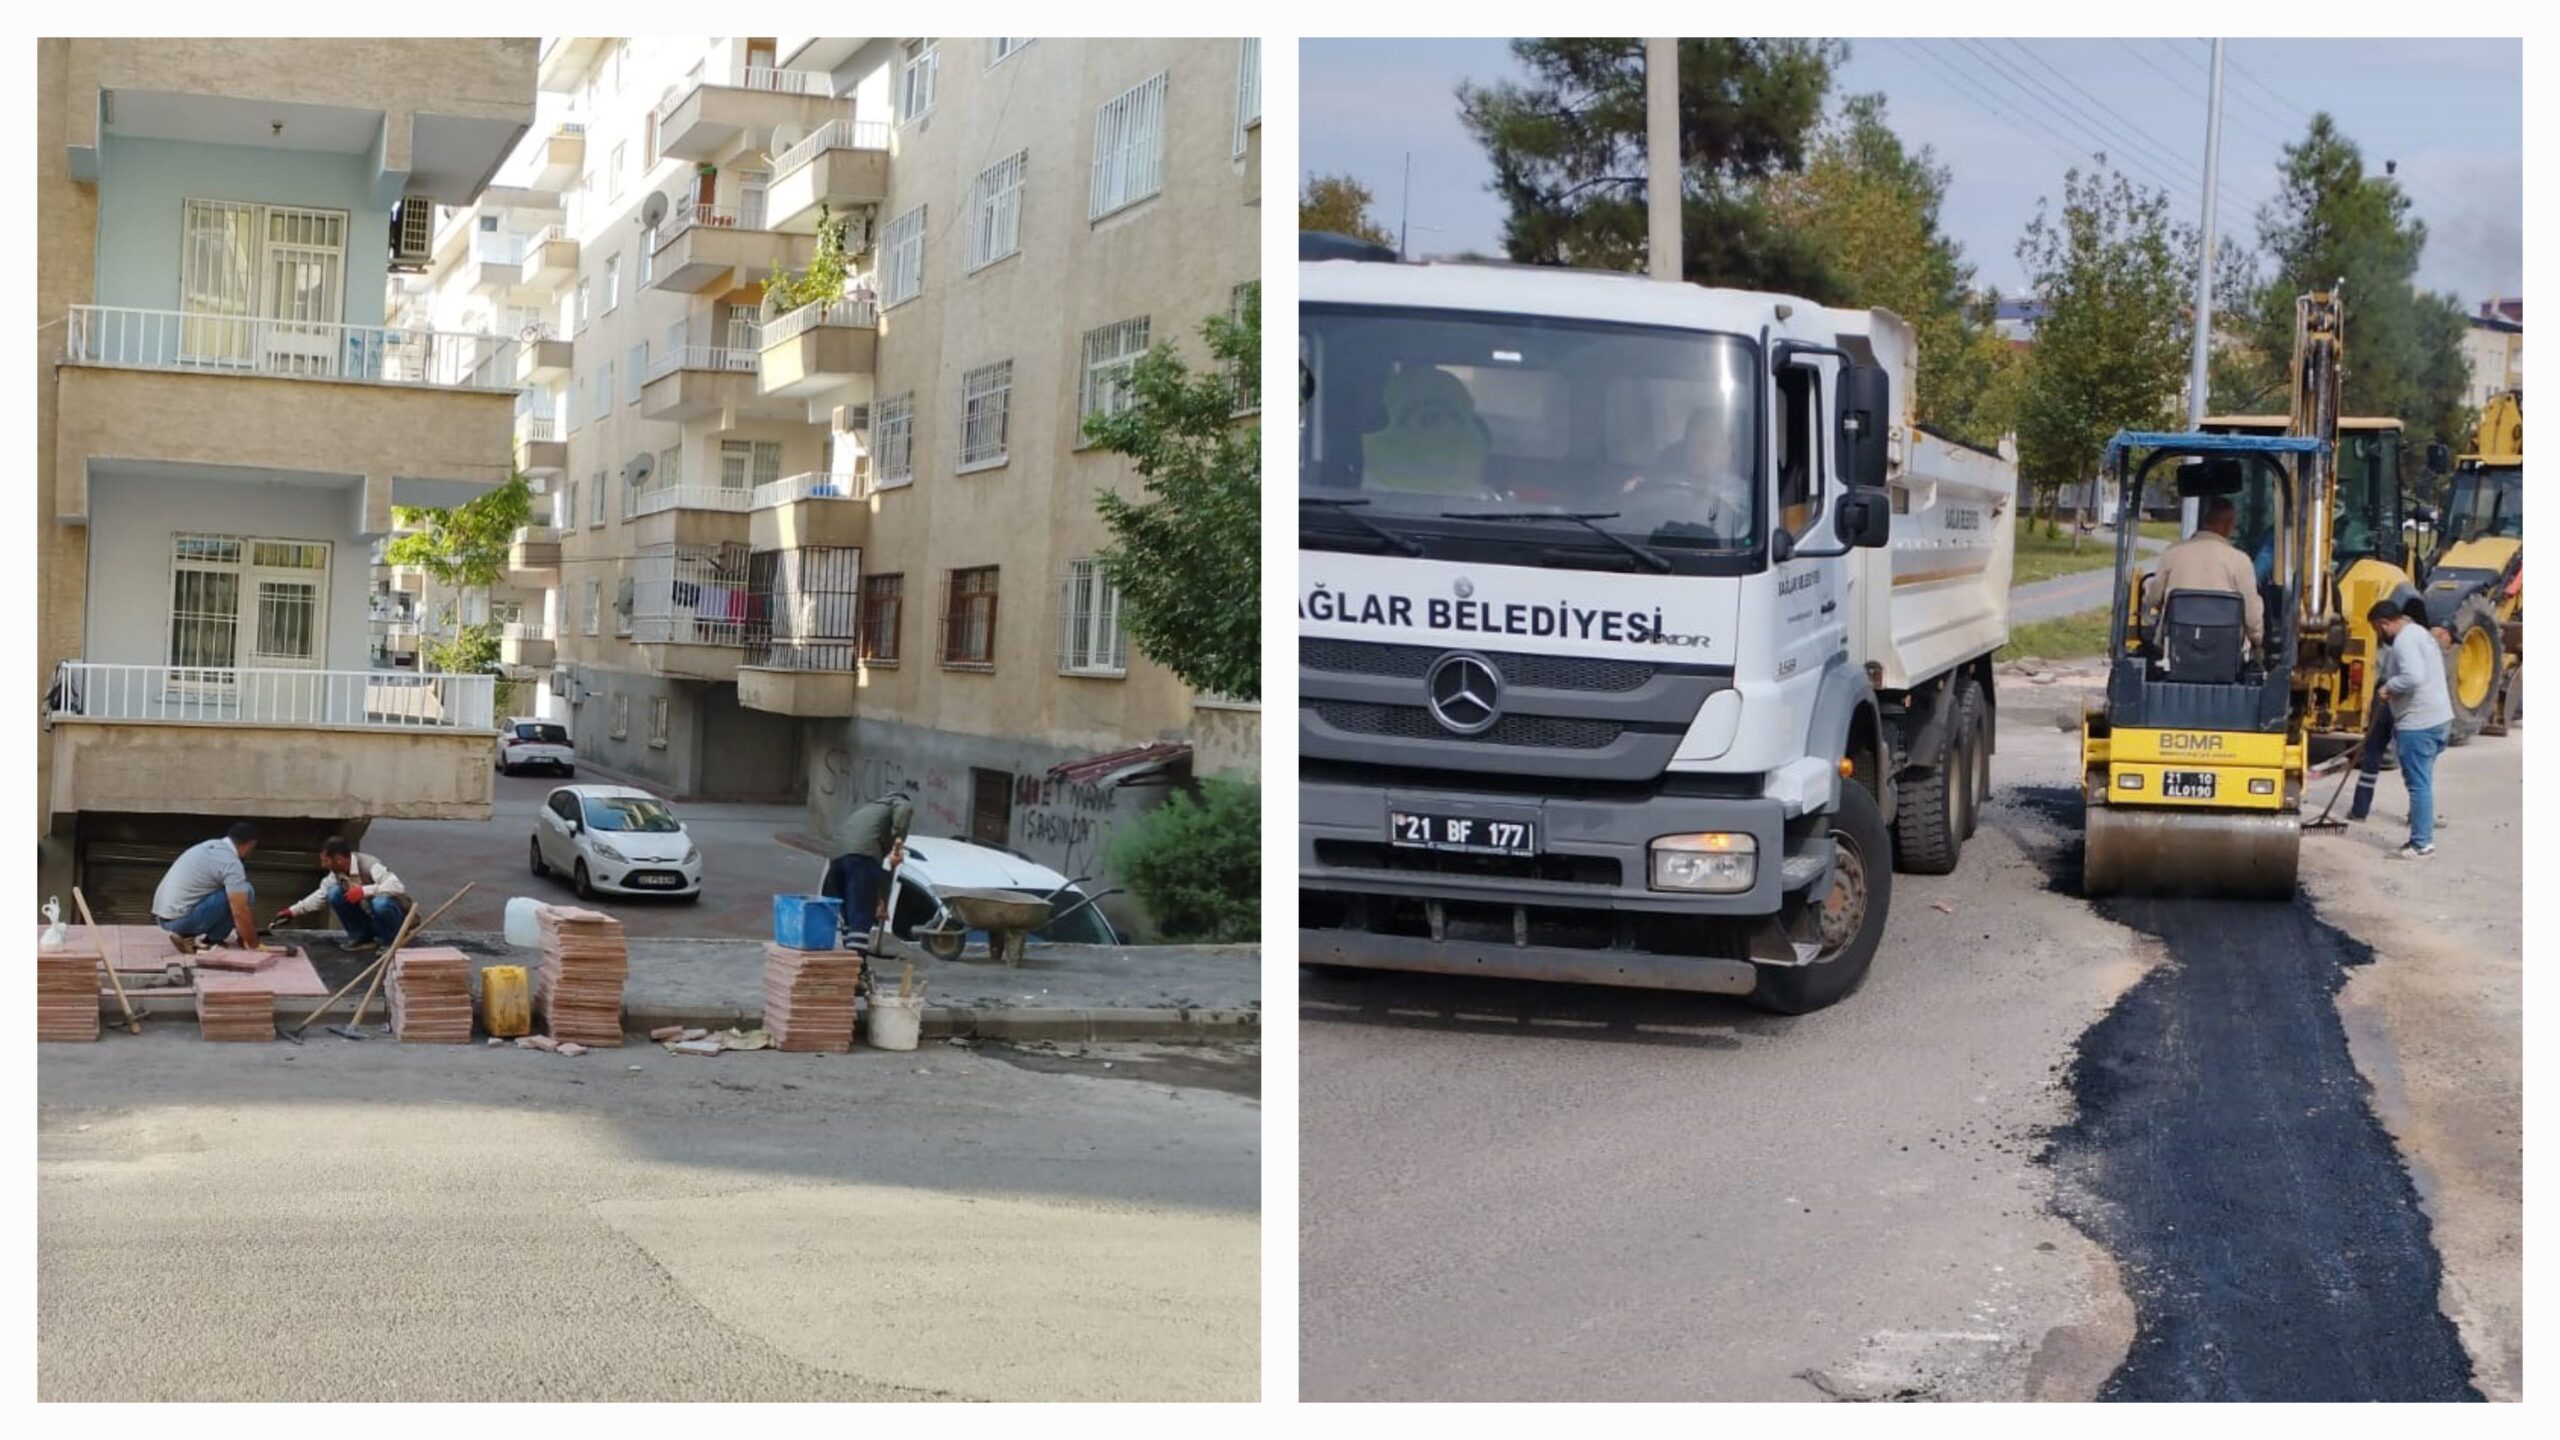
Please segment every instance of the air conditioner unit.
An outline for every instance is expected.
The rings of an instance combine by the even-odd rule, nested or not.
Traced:
[[[549,686],[552,695],[567,697],[571,692],[571,673],[567,667],[554,668],[550,673]]]
[[[434,248],[436,207],[430,197],[413,194],[404,196],[392,213],[390,237],[390,269],[394,271],[422,271],[431,260]]]
[[[867,432],[871,426],[871,406],[867,403],[835,406],[832,411],[831,428],[837,433],[857,434]]]

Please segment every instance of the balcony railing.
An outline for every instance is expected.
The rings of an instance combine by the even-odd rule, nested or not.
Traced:
[[[699,204],[691,195],[680,199],[672,214],[657,236],[656,250],[661,252],[696,227],[730,229],[761,230],[765,228],[765,217],[762,211],[747,212],[735,207]]]
[[[684,370],[753,374],[759,370],[760,352],[756,349],[739,349],[724,347],[685,345],[671,349],[654,361],[646,373],[645,383],[658,381]]]
[[[685,509],[743,513],[755,507],[754,498],[760,491],[741,488],[678,485],[661,487],[641,496],[634,505],[633,515],[640,516]]]
[[[55,719],[152,723],[209,723],[285,727],[329,726],[394,729],[489,730],[493,728],[494,676],[293,669],[205,668],[66,662],[57,667],[49,711]]]
[[[480,232],[475,235],[472,250],[473,259],[481,264],[521,265],[529,248],[523,236],[507,232]]]
[[[886,151],[890,148],[891,124],[883,121],[859,121],[849,118],[838,118],[826,122],[808,137],[788,149],[776,160],[773,173],[777,179],[806,166],[820,154],[830,150],[869,150]]]
[[[796,338],[811,328],[826,326],[858,328],[876,328],[878,324],[878,308],[876,300],[847,298],[835,301],[806,305],[776,319],[761,328],[761,346],[768,347],[781,344]]]
[[[754,487],[751,508],[758,510],[775,508],[808,499],[860,499],[862,495],[857,479],[822,473],[805,473]]]
[[[774,642],[752,649],[746,663],[753,667],[793,671],[848,672],[857,668],[858,646],[853,640],[829,643],[791,642]]]
[[[561,538],[561,531],[550,524],[550,517],[546,514],[536,514],[531,517],[533,523],[515,530],[511,538],[511,543],[520,545],[539,544],[557,544]]]
[[[546,443],[559,441],[562,437],[557,417],[550,415],[525,415],[517,418],[516,434],[519,441],[530,443]]]
[[[630,639],[639,644],[677,644],[719,646],[747,646],[761,643],[767,627],[743,621],[712,620],[690,615],[640,615],[635,618]]]
[[[526,255],[537,255],[551,243],[568,240],[572,238],[563,225],[556,222],[546,226],[527,240],[522,247]]]
[[[514,390],[516,342],[498,336],[404,328],[356,326],[258,317],[232,317],[115,307],[75,306],[68,315],[65,358],[75,364],[207,373],[356,381],[435,388]]]
[[[747,66],[737,82],[708,82],[702,78],[701,67],[697,66],[675,96],[658,107],[656,113],[661,125],[704,87],[741,89],[776,93],[825,95],[828,91],[829,76],[757,66]]]
[[[505,640],[524,641],[545,641],[551,638],[549,627],[539,622],[508,622],[502,627],[501,638]]]

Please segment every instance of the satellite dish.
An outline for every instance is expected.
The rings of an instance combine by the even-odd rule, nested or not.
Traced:
[[[766,156],[769,164],[775,162],[783,154],[807,138],[809,131],[807,127],[796,122],[786,121],[776,125],[773,129],[767,149]]]
[[[624,467],[623,472],[626,482],[634,487],[643,484],[652,476],[654,468],[653,459],[648,453],[644,452],[634,456]]]
[[[652,192],[643,201],[639,214],[640,222],[644,228],[655,228],[664,223],[671,205],[663,192]]]

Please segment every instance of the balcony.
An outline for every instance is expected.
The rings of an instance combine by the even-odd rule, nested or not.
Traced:
[[[749,133],[769,135],[776,125],[794,125],[805,131],[849,111],[852,102],[830,95],[828,77],[824,74],[750,66],[734,81],[712,82],[696,77],[656,110],[661,154],[689,162],[708,162],[729,152]]]
[[[842,66],[871,41],[870,37],[786,37],[779,40],[777,46],[778,62],[783,68],[825,74]]]
[[[526,288],[547,293],[576,280],[580,260],[580,244],[559,225],[552,225],[537,233],[526,245],[522,263],[523,279]]]
[[[766,202],[775,230],[814,234],[821,218],[821,207],[839,217],[858,208],[878,206],[886,200],[892,127],[884,121],[859,121],[841,117],[830,120],[777,158]]]
[[[47,721],[53,738],[53,810],[58,814],[78,811],[296,816],[355,814],[397,818],[488,819],[495,683],[490,676],[240,668],[202,669],[68,662],[57,668]]]
[[[766,227],[765,214],[700,204],[685,196],[660,232],[649,286],[664,293],[691,296],[715,291],[723,293],[762,279],[777,268],[795,272],[806,269],[814,253],[814,235],[788,235]]]
[[[859,492],[857,479],[823,474],[806,474],[756,487],[752,494],[748,540],[755,551],[774,551],[813,548],[858,548],[866,543],[872,508],[867,495]]]
[[[569,378],[573,371],[574,340],[553,336],[545,328],[533,331],[520,343],[517,379],[521,385],[547,384]]]
[[[641,550],[669,545],[702,546],[741,542],[750,528],[745,517],[752,507],[754,490],[713,486],[665,486],[641,495],[633,509],[633,541]]]
[[[688,345],[671,349],[652,363],[642,389],[641,407],[645,419],[683,421],[734,410],[758,394],[759,353],[755,349]]]
[[[562,559],[560,530],[547,524],[535,524],[518,529],[511,538],[507,563],[508,577],[515,583],[544,587],[556,577]]]
[[[877,357],[878,311],[875,301],[846,299],[807,306],[779,318],[762,330],[759,363],[760,390],[765,396],[806,397],[837,389],[853,378],[873,375]]]
[[[555,417],[544,415],[519,416],[516,427],[516,466],[528,476],[550,477],[564,474],[568,461],[568,447]]]
[[[749,651],[748,662],[737,669],[740,704],[746,708],[806,718],[840,718],[854,716],[860,681],[855,644],[848,642],[774,642]]]
[[[525,243],[524,238],[510,233],[475,233],[464,278],[468,292],[502,303],[512,298],[525,282]]]
[[[533,189],[560,193],[575,184],[584,169],[586,144],[584,124],[577,122],[562,122],[537,148]]]
[[[556,646],[546,626],[535,623],[507,623],[502,630],[500,640],[500,658],[506,664],[541,669],[550,668],[556,662]]]
[[[367,529],[388,529],[391,505],[461,505],[503,479],[513,458],[516,342],[490,335],[79,305],[68,313],[59,377],[56,517],[85,524],[91,464],[241,467],[294,476],[365,477]]]
[[[567,95],[577,94],[587,73],[602,59],[612,41],[607,37],[544,37],[537,61],[537,82],[540,92]]]

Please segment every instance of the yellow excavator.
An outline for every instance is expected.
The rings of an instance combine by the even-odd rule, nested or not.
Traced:
[[[2476,733],[2505,734],[2510,714],[2510,698],[2522,660],[2521,564],[2523,533],[2522,479],[2523,461],[2521,389],[2495,395],[2479,420],[2472,450],[2455,461],[2445,510],[2436,529],[2439,547],[2427,566],[2422,594],[2431,624],[2451,633],[2453,650],[2447,673],[2455,712],[2448,743],[2461,744]]]

